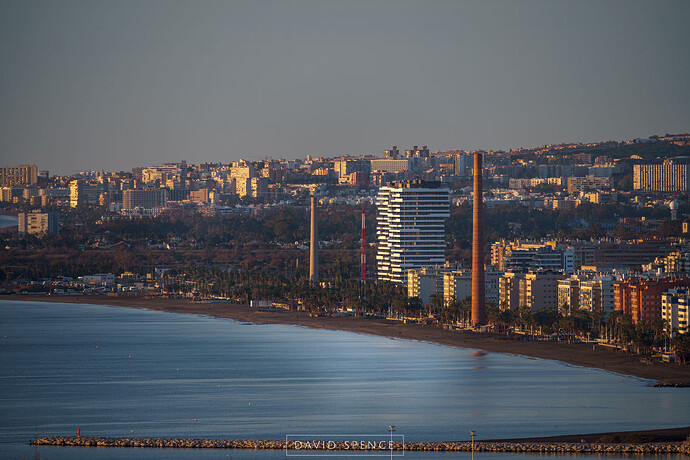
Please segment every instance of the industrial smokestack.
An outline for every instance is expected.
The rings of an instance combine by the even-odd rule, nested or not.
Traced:
[[[361,282],[365,284],[366,278],[366,245],[365,222],[365,216],[364,207],[362,207],[362,214],[361,237],[361,251],[360,255],[361,273]]]
[[[310,238],[310,274],[309,278],[312,283],[314,283],[318,281],[318,240],[317,213],[317,208],[316,197],[312,196],[311,199],[311,215]]]
[[[486,324],[485,284],[484,263],[483,205],[482,166],[482,153],[474,153],[474,185],[473,208],[473,232],[472,255],[472,302],[471,321],[473,326],[478,326]]]

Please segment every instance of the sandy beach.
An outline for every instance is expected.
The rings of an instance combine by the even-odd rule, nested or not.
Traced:
[[[601,346],[589,344],[570,344],[558,342],[528,342],[502,335],[469,332],[451,331],[434,326],[401,323],[387,320],[347,317],[310,317],[307,313],[290,311],[262,311],[248,306],[225,303],[197,303],[182,299],[100,296],[72,296],[14,295],[0,297],[7,300],[39,301],[107,305],[150,309],[176,313],[199,314],[261,324],[291,324],[314,328],[320,328],[431,342],[456,347],[476,349],[488,352],[508,353],[542,359],[557,360],[573,365],[600,369],[651,380],[668,385],[690,385],[690,367],[667,363],[644,364],[639,358]]]

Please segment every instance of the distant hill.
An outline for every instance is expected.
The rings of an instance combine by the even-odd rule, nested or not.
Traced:
[[[680,163],[690,163],[690,146],[680,146],[666,142],[642,142],[628,145],[620,144],[614,147],[599,149],[595,151],[586,148],[569,152],[570,153],[590,153],[593,157],[598,156],[607,155],[617,159],[627,159],[635,155],[641,157],[640,162],[647,163],[659,162],[664,159],[669,158]]]

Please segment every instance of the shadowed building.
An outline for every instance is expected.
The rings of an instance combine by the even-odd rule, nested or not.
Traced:
[[[143,208],[148,209],[162,207],[166,206],[166,200],[165,191],[161,189],[132,189],[123,191],[123,209],[128,209]]]
[[[0,167],[0,186],[4,187],[6,186],[10,187],[24,185],[32,185],[38,183],[37,169],[36,165],[19,165],[21,166],[5,167]]]

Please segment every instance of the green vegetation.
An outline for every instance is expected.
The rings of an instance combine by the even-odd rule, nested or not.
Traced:
[[[414,303],[413,299],[408,299],[404,289],[392,283],[362,283],[352,279],[334,280],[322,283],[312,284],[304,277],[297,280],[279,276],[272,276],[241,270],[222,270],[215,268],[194,266],[165,272],[162,282],[165,286],[165,292],[172,296],[185,296],[189,294],[201,297],[218,296],[249,304],[253,300],[266,300],[281,303],[287,302],[295,309],[300,301],[305,310],[314,314],[334,314],[342,308],[349,308],[358,315],[373,314],[382,315]]]
[[[72,210],[61,213],[62,226],[60,235],[38,238],[30,235],[18,241],[12,233],[0,233],[0,247],[8,247],[0,253],[0,265],[9,279],[66,276],[75,277],[98,272],[122,273],[126,271],[141,274],[150,272],[154,266],[183,267],[197,265],[220,266],[247,270],[259,273],[300,278],[305,276],[308,258],[309,219],[307,207],[284,207],[268,210],[256,215],[234,213],[226,216],[204,216],[190,209],[174,214],[164,214],[154,218],[102,220],[97,210]],[[502,204],[485,208],[485,239],[487,251],[492,243],[502,239],[551,237],[588,239],[609,236],[625,238],[681,236],[681,223],[668,221],[669,211],[663,208],[642,208],[621,204],[607,204],[597,205],[585,203],[573,209],[537,209],[515,204]],[[354,206],[323,207],[320,211],[319,234],[323,244],[320,254],[323,276],[340,280],[359,278],[359,261],[361,208]],[[446,227],[448,260],[468,263],[470,259],[472,222],[471,204],[452,208]],[[621,216],[663,220],[663,225],[641,230],[619,222]],[[369,244],[375,241],[375,210],[369,207],[366,214]],[[367,245],[368,261],[375,261],[374,246]],[[690,212],[690,206],[682,205],[679,213]]]

